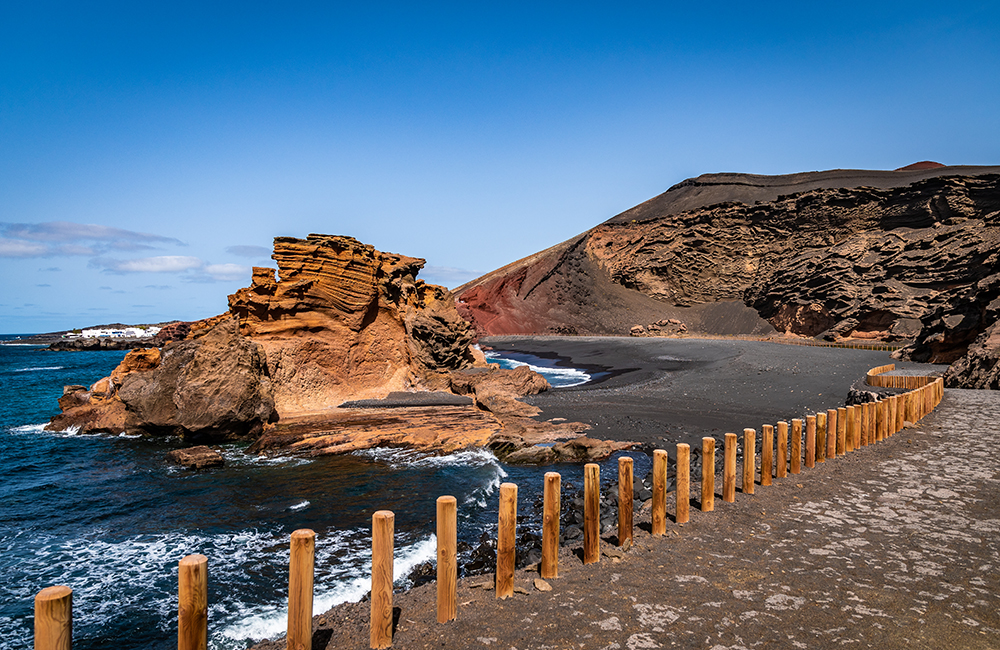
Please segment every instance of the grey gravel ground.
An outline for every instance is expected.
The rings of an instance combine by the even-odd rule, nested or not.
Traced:
[[[1000,648],[1000,427],[1000,392],[948,390],[940,407],[921,422],[883,441],[779,480],[771,487],[756,486],[755,495],[737,493],[735,503],[716,502],[715,512],[703,513],[693,507],[688,524],[668,523],[667,536],[652,538],[642,516],[632,549],[620,554],[606,541],[600,563],[583,566],[574,548],[562,549],[560,577],[549,581],[552,591],[536,591],[531,571],[518,572],[517,581],[522,593],[498,602],[482,576],[460,581],[458,620],[443,625],[435,623],[434,583],[396,596],[399,617],[393,648],[499,648],[504,650],[704,648],[714,650],[761,648]],[[316,648],[368,648],[367,603],[344,604],[317,618]]]

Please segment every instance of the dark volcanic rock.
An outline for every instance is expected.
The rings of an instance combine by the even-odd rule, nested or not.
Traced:
[[[154,337],[138,338],[101,338],[89,337],[87,338],[64,339],[53,342],[48,349],[54,351],[83,351],[106,350],[122,350],[142,348],[160,344]]]
[[[189,439],[228,439],[260,434],[264,424],[274,419],[275,415],[271,384],[263,354],[257,344],[239,335],[236,318],[227,318],[201,336],[165,347],[158,367],[150,371],[128,373],[117,393],[127,410],[126,430],[164,435],[181,435]]]
[[[913,360],[949,363],[962,356],[970,343],[991,324],[984,311],[1000,293],[1000,167],[931,167],[892,172],[831,171],[773,177],[736,174],[706,175],[683,183],[573,239],[502,268],[457,289],[458,308],[483,334],[566,333],[628,335],[634,325],[660,322],[664,317],[683,321],[692,332],[751,334],[776,330],[800,336],[917,342],[904,356]],[[647,324],[634,335],[655,333]]]
[[[220,467],[224,465],[224,460],[221,454],[207,446],[197,446],[193,447],[174,450],[168,453],[165,458],[167,462],[186,467],[190,469],[201,469],[215,467]]]
[[[950,388],[991,389],[1000,389],[1000,321],[995,323],[979,336],[969,348],[967,355],[952,364],[944,375],[945,385]]]

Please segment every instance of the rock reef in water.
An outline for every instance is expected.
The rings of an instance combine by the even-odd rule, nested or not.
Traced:
[[[349,237],[311,235],[306,239],[276,238],[274,257],[278,264],[277,279],[273,269],[254,268],[252,285],[230,296],[228,313],[189,325],[187,338],[157,349],[131,351],[112,375],[89,387],[68,387],[60,403],[63,412],[49,423],[48,429],[79,427],[81,432],[135,433],[178,435],[195,442],[259,436],[265,427],[281,419],[301,419],[330,410],[348,400],[385,397],[390,391],[449,389],[450,372],[470,366],[476,361],[470,326],[458,315],[448,290],[416,279],[424,260],[380,252]]]
[[[629,335],[636,324],[681,320],[691,332],[718,334],[784,334],[835,340],[871,340],[913,342],[900,356],[918,361],[948,364],[965,355],[969,345],[992,324],[988,306],[1000,296],[1000,167],[948,167],[923,163],[891,172],[839,170],[777,176],[710,174],[688,180],[566,242],[503,267],[455,290],[459,310],[483,335],[536,334]]]

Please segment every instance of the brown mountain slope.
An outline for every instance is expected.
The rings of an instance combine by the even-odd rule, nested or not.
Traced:
[[[456,289],[459,310],[484,334],[535,333],[627,334],[630,325],[668,318],[684,320],[692,331],[757,334],[771,328],[809,336],[911,339],[919,334],[921,345],[912,352],[917,359],[950,362],[989,324],[984,321],[1000,263],[1000,167],[940,167],[893,171],[836,170],[777,176],[710,174],[688,180],[566,242],[513,263]],[[925,341],[935,331],[943,336]]]

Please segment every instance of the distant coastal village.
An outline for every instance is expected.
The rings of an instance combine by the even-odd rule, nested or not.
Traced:
[[[119,329],[103,328],[76,330],[65,332],[62,336],[63,339],[112,338],[150,338],[156,335],[162,329],[157,326],[133,326]]]

